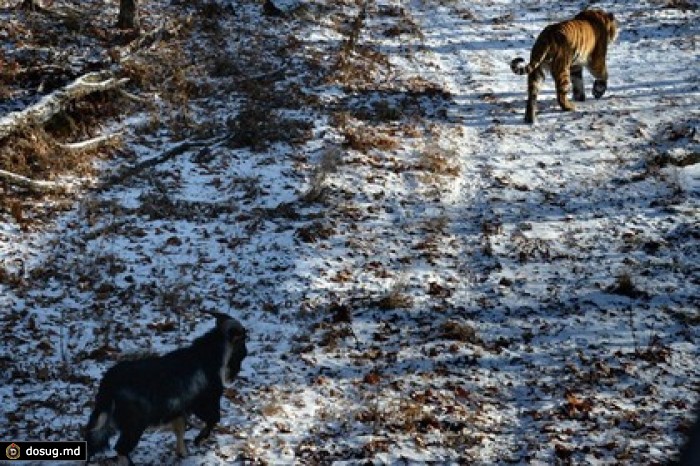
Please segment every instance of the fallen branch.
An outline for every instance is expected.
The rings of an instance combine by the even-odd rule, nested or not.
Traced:
[[[66,193],[72,191],[73,187],[70,185],[62,183],[47,181],[36,180],[3,170],[0,170],[0,178],[10,184],[24,188],[35,193],[47,194],[48,193]]]
[[[105,73],[93,72],[80,77],[66,87],[53,92],[36,103],[21,111],[13,112],[0,119],[0,140],[28,127],[44,125],[54,116],[64,110],[70,102],[95,92],[101,92],[114,89],[127,82],[129,78],[116,79]]]
[[[58,144],[61,148],[71,152],[76,152],[93,150],[118,141],[122,138],[122,133],[115,133],[101,136],[87,140],[75,143],[68,143]]]
[[[289,69],[289,61],[285,61],[283,66],[278,67],[274,70],[256,75],[240,78],[235,81],[238,84],[249,82],[253,82],[267,80],[275,78],[283,75],[286,70]]]
[[[103,191],[110,188],[115,185],[121,183],[128,178],[135,176],[148,169],[167,161],[192,149],[206,146],[219,144],[229,138],[228,134],[227,136],[221,136],[204,140],[190,141],[186,141],[170,148],[159,155],[140,162],[135,165],[125,168],[101,182],[96,188],[97,191]]]

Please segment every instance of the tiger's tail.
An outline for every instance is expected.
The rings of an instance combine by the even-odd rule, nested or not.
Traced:
[[[511,61],[510,65],[512,72],[519,75],[528,74],[532,70],[528,70],[529,66],[525,65],[525,60],[521,57],[517,57]]]
[[[526,64],[524,59],[520,57],[513,59],[510,64],[511,69],[515,74],[522,75],[529,74],[541,66],[541,65],[545,60],[549,52],[549,45],[542,47],[538,47],[535,43],[530,63]]]

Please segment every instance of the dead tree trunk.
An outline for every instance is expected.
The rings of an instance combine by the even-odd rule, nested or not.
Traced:
[[[138,11],[138,4],[137,0],[120,0],[120,8],[118,17],[117,28],[126,29],[138,29],[140,26],[140,21]]]
[[[80,77],[64,88],[55,91],[24,110],[10,113],[0,118],[0,141],[21,129],[37,125],[42,125],[46,123],[54,116],[65,109],[70,102],[95,92],[102,92],[118,88],[127,82],[128,78],[117,79],[106,73],[93,72]]]

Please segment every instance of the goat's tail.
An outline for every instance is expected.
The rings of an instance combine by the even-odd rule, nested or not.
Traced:
[[[87,445],[88,460],[96,453],[105,449],[108,445],[110,436],[115,432],[113,420],[114,404],[113,396],[101,385],[96,398],[95,407],[89,418],[85,431],[85,438]]]

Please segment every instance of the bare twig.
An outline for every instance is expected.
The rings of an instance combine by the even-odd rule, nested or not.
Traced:
[[[120,95],[129,100],[139,103],[144,103],[148,102],[148,100],[139,96],[136,95],[128,92],[124,90],[120,90],[119,93]]]

